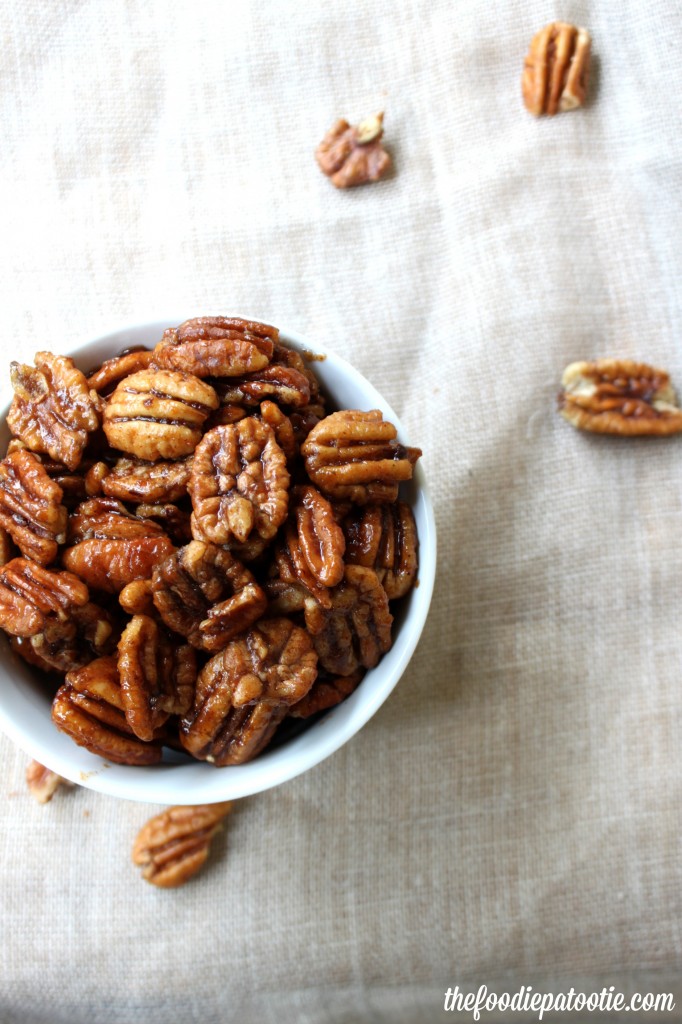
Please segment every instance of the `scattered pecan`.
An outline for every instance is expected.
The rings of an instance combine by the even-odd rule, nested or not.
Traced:
[[[338,189],[379,181],[391,167],[391,158],[380,143],[383,133],[383,112],[367,119],[356,126],[352,126],[345,120],[341,119],[336,122],[320,143],[315,154],[319,167]]]
[[[219,651],[233,638],[253,624],[264,612],[267,602],[265,594],[252,575],[230,552],[213,544],[194,541],[160,562],[153,571],[153,601],[166,626],[188,639],[193,646],[211,652]]]
[[[92,371],[88,377],[88,387],[99,394],[107,394],[123,379],[133,374],[146,369],[153,363],[154,355],[152,351],[144,349],[138,349],[107,360],[96,370]]]
[[[192,374],[176,371],[147,369],[134,374],[121,381],[106,405],[104,413],[104,430],[110,445],[144,460],[150,461],[179,459],[191,454],[200,439],[203,425],[211,410],[217,408],[218,400],[213,388]]]
[[[194,510],[192,521],[194,538],[224,545],[235,539],[243,544],[253,532],[264,539],[271,539],[287,515],[289,477],[284,454],[277,443],[272,429],[254,417],[248,417],[235,424],[215,427],[206,434],[196,449],[189,488]]]
[[[153,817],[143,826],[136,839],[133,849],[132,857],[134,864],[143,868],[142,877],[150,883],[163,888],[177,887],[186,883],[204,864],[208,856],[211,840],[232,807],[231,801],[216,804],[172,807]]]
[[[321,672],[307,695],[289,709],[289,717],[302,718],[307,718],[338,705],[357,689],[365,674],[364,669],[359,669],[350,675],[346,676],[334,676]]]
[[[62,502],[63,493],[59,485],[50,479],[38,457],[24,449],[12,451],[0,464],[0,527],[6,531],[24,555],[43,565],[47,565],[54,561],[58,552],[58,545],[66,540],[67,511]]]
[[[411,509],[406,503],[399,501],[394,504],[366,506],[355,510],[346,518],[343,525],[346,539],[346,562],[374,569],[390,601],[406,595],[414,583],[418,566],[418,545],[416,525]]]
[[[93,498],[81,504],[71,518],[69,524],[69,541],[76,542],[63,553],[63,565],[79,576],[93,588],[116,594],[133,580],[150,578],[154,565],[174,550],[173,544],[157,523],[131,515],[122,504],[113,499]]]
[[[168,369],[185,371],[200,377],[232,377],[263,369],[270,361],[279,331],[269,325],[237,318],[216,316],[192,318],[175,328],[167,329],[154,352],[155,363]]]
[[[64,683],[56,693],[52,707],[52,718],[58,728],[92,753],[119,764],[142,765],[158,763],[162,758],[160,744],[143,742],[134,735],[126,719],[119,681],[116,656],[107,656],[91,661],[88,665],[68,673]]]
[[[76,608],[84,606],[88,601],[88,590],[86,585],[77,577],[68,572],[51,571],[28,559],[17,556],[0,569],[0,627],[13,636],[32,637],[42,632],[50,621],[67,622]]]
[[[572,425],[586,431],[624,436],[665,436],[682,431],[682,411],[677,407],[675,394],[666,371],[629,360],[603,359],[592,363],[577,362],[567,366],[562,378],[563,390],[558,398],[561,415]]]
[[[49,802],[59,787],[63,785],[68,786],[72,784],[37,761],[32,759],[26,769],[26,783],[31,794],[41,805]]]
[[[136,736],[145,741],[151,741],[160,727],[165,724],[170,715],[184,715],[192,705],[196,675],[196,658],[193,648],[186,644],[178,644],[149,615],[139,614],[132,618],[123,632],[118,645],[118,670],[123,704],[127,721]]]
[[[373,569],[352,565],[346,567],[344,579],[331,593],[332,608],[327,610],[318,604],[307,604],[305,609],[306,627],[312,635],[321,667],[333,675],[349,676],[362,667],[372,669],[391,645],[391,627],[393,618],[389,611],[387,596]]]
[[[258,754],[269,741],[289,708],[309,691],[317,675],[317,659],[310,636],[285,618],[262,620],[241,639],[234,640],[208,662],[198,676],[193,710],[182,720],[180,741],[193,756],[220,765],[243,763]]]
[[[546,26],[533,37],[528,54],[525,60],[522,82],[523,99],[527,109],[535,116],[546,114],[551,115],[581,106],[585,100],[588,80],[591,38],[587,30],[562,22],[556,22]]]
[[[372,502],[392,502],[397,500],[399,483],[412,477],[413,467],[421,453],[420,449],[405,447],[396,440],[397,432],[392,423],[383,420],[380,410],[369,411],[345,410],[328,415],[312,429],[301,448],[309,478],[328,497],[341,500],[348,499],[360,505]]]
[[[35,368],[15,362],[11,362],[11,379],[15,394],[7,419],[10,429],[33,451],[46,453],[72,471],[78,466],[90,433],[99,427],[99,401],[94,393],[90,392],[86,378],[69,357],[55,356],[46,351],[35,354]]]
[[[138,459],[119,459],[102,482],[102,490],[105,495],[133,503],[172,503],[186,496],[192,461],[191,457],[177,461],[146,462]]]

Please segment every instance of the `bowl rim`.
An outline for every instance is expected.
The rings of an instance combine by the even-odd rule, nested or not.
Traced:
[[[419,523],[420,557],[417,584],[405,599],[410,605],[392,645],[376,667],[368,671],[360,687],[352,695],[309,726],[305,731],[244,765],[215,768],[195,783],[202,791],[196,793],[189,777],[208,772],[206,762],[165,761],[158,765],[141,767],[114,764],[85,750],[56,730],[56,749],[48,749],[9,712],[2,697],[2,676],[13,678],[11,671],[0,666],[0,728],[18,747],[56,773],[73,782],[104,794],[142,802],[172,804],[203,804],[241,798],[281,785],[325,760],[347,743],[373,716],[399,682],[419,642],[427,618],[435,584],[437,545],[433,507],[422,465],[418,461],[410,485],[415,495],[410,504]],[[408,443],[399,417],[370,381],[330,347],[317,345],[311,338],[281,326],[280,338],[300,352],[313,352],[321,356],[325,377],[328,367],[355,390],[371,395],[376,407],[395,425],[400,441]],[[90,350],[112,348],[119,338],[149,332],[151,338],[160,336],[161,330],[184,321],[163,317],[117,327],[73,348],[67,353],[84,367]],[[6,417],[11,396],[5,386],[0,393],[0,430],[6,430]],[[185,771],[179,789],[173,793],[172,775],[181,767]],[[35,673],[15,664],[33,680]],[[308,736],[305,742],[293,747],[299,739]],[[242,317],[266,323],[260,317]]]

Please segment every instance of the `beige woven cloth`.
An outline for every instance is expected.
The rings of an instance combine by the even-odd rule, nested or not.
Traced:
[[[472,1018],[442,1011],[447,987],[550,990],[676,992],[677,1010],[637,1019],[682,1021],[681,749],[682,607],[682,440],[624,442],[579,435],[555,414],[561,369],[571,360],[621,354],[665,367],[682,386],[680,249],[682,176],[678,7],[672,0],[589,2],[394,0],[280,0],[129,0],[115,5],[89,0],[1,1],[1,364],[47,347],[62,352],[118,325],[169,316],[245,312],[298,331],[348,357],[386,396],[423,452],[439,528],[439,576],[426,632],[403,681],[370,724],[342,750],[300,779],[240,804],[203,874],[181,891],[159,892],[140,880],[128,857],[135,833],[157,807],[121,802],[79,788],[39,808],[24,789],[26,756],[1,739],[0,1020],[5,1024],[81,1024],[426,1022]],[[585,110],[537,122],[521,107],[519,74],[532,33],[557,16],[590,27],[596,56],[591,100]],[[382,108],[396,173],[379,186],[336,192],[312,160],[315,144],[338,116],[359,119]],[[483,1020],[535,1020],[531,1014],[484,1015]]]

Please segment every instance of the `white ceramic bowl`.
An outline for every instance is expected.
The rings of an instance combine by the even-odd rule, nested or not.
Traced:
[[[420,637],[432,597],[436,560],[436,538],[433,512],[421,466],[417,464],[412,482],[401,488],[401,496],[412,506],[419,534],[419,562],[418,585],[395,608],[394,644],[348,699],[281,744],[267,749],[250,764],[217,768],[168,749],[160,765],[143,767],[125,766],[108,762],[76,745],[69,737],[58,731],[51,721],[51,691],[40,674],[11,653],[4,634],[0,634],[0,726],[24,751],[63,777],[100,792],[127,799],[168,804],[199,804],[243,797],[281,784],[321,762],[348,741],[374,714],[400,680]],[[396,426],[401,442],[408,443],[397,417],[378,391],[349,364],[332,352],[323,352],[318,344],[291,331],[281,330],[281,339],[294,349],[312,351],[326,357],[311,365],[336,408],[378,409]],[[166,328],[181,320],[136,325],[110,333],[70,353],[84,371],[127,348],[137,345],[153,346]],[[0,443],[3,451],[8,439],[5,408],[0,417]]]

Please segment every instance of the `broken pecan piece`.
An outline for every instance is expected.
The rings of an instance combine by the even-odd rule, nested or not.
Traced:
[[[182,721],[180,734],[183,745],[193,756],[220,766],[242,763],[253,758],[267,745],[290,706],[306,695],[316,678],[318,661],[309,635],[286,619],[262,620],[242,638],[233,641],[205,665],[198,676],[194,707]]]
[[[61,487],[49,477],[37,456],[23,448],[11,452],[0,464],[0,527],[6,530],[23,554],[42,565],[47,565],[56,559],[59,544],[66,540],[67,511],[62,503],[63,493]]]
[[[72,471],[79,465],[89,434],[99,427],[99,401],[96,394],[91,393],[84,375],[69,358],[43,351],[35,354],[35,368],[16,362],[11,362],[11,379],[15,394],[7,419],[10,429],[33,451],[46,453]]]
[[[133,503],[172,503],[186,496],[192,461],[191,456],[183,460],[148,462],[137,459],[119,459],[102,482],[102,490],[105,495]]]
[[[394,504],[369,506],[354,510],[344,521],[344,531],[346,538],[346,562],[374,569],[390,600],[398,599],[406,594],[412,586],[418,569],[418,545],[416,525],[411,509],[406,503],[400,501]]]
[[[167,329],[154,352],[155,362],[161,367],[188,372],[198,377],[232,377],[263,369],[270,361],[279,332],[276,328],[257,322],[221,316],[192,318],[176,328]]]
[[[26,783],[31,794],[41,805],[49,802],[59,787],[63,785],[69,787],[71,783],[46,767],[36,760],[31,760],[26,769]]]
[[[522,80],[522,91],[526,108],[535,116],[546,114],[551,115],[581,106],[585,100],[588,80],[591,38],[587,30],[562,22],[556,22],[546,26],[533,37],[525,62]]]
[[[272,538],[287,515],[289,476],[284,455],[271,428],[254,417],[247,417],[234,424],[215,427],[206,434],[196,449],[189,486],[193,505],[192,528],[195,539],[227,545],[233,538],[243,544],[254,533],[266,540]]]
[[[52,718],[58,728],[92,753],[119,764],[142,765],[159,763],[162,755],[160,744],[142,742],[133,733],[126,719],[119,681],[116,655],[95,659],[83,668],[68,672],[65,682],[56,693],[52,707]]]
[[[604,359],[592,363],[577,362],[567,366],[562,378],[563,390],[559,397],[560,414],[574,426],[587,431],[622,436],[665,436],[682,431],[682,411],[676,406],[676,398],[667,373],[648,365],[628,360]]]
[[[193,541],[161,562],[153,571],[153,599],[157,610],[167,626],[188,639],[193,646],[211,652],[219,651],[233,638],[253,624],[265,611],[267,600],[263,591],[249,571],[228,551],[216,545]]]
[[[328,176],[337,188],[345,188],[380,180],[387,172],[391,165],[391,158],[380,143],[383,133],[383,112],[367,119],[356,126],[352,126],[345,120],[341,119],[336,122],[320,143],[315,154],[317,162],[324,174]]]
[[[307,629],[312,636],[321,667],[333,675],[349,676],[362,667],[372,669],[391,645],[391,627],[393,618],[389,611],[388,598],[373,569],[351,565],[346,567],[344,579],[331,593],[331,609],[326,609],[319,605],[306,604],[305,613]]]
[[[192,374],[178,371],[146,369],[131,375],[120,382],[105,407],[103,427],[110,445],[144,460],[150,461],[179,459],[191,454],[200,439],[203,425],[210,412],[218,406],[218,399],[213,388]]]
[[[165,724],[170,715],[184,715],[192,706],[196,676],[196,659],[194,649],[186,644],[178,644],[149,615],[139,614],[133,617],[123,632],[118,645],[118,671],[123,705],[127,722],[134,733],[140,740],[151,741],[160,727]]]
[[[143,868],[142,877],[153,885],[164,888],[176,887],[185,884],[204,864],[208,856],[211,840],[232,807],[231,801],[216,804],[172,807],[150,819],[139,832],[133,848],[132,857],[134,863]]]
[[[373,503],[397,501],[399,482],[411,479],[414,466],[421,454],[420,449],[406,447],[396,440],[397,432],[393,424],[384,420],[381,411],[342,410],[325,417],[309,433],[301,448],[309,478],[328,497],[340,500],[348,499],[360,505]]]
[[[307,718],[338,705],[357,689],[365,674],[364,669],[359,669],[349,676],[333,676],[323,672],[319,674],[309,693],[300,701],[291,707],[289,711],[290,717],[301,718]]]

